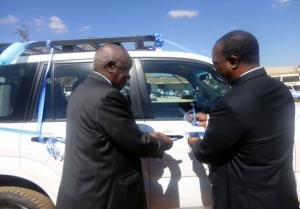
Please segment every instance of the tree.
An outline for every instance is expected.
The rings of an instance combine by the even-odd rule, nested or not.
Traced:
[[[22,41],[28,41],[30,40],[29,27],[30,26],[28,26],[24,24],[20,26],[12,33],[19,35],[20,36]]]

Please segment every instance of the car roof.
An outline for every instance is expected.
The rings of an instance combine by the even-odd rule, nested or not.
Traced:
[[[128,50],[131,57],[134,58],[139,57],[164,58],[177,58],[190,59],[212,64],[212,62],[210,58],[198,54],[192,53],[169,51],[162,51],[161,48],[163,41],[158,33],[153,35],[135,36],[112,37],[104,38],[104,37],[68,40],[38,41],[31,41],[23,43],[25,50],[20,57],[17,58],[11,63],[42,62],[50,61],[50,47],[54,52],[53,61],[91,60],[93,60],[96,49],[105,43],[113,43],[123,45]],[[8,43],[6,44],[0,44],[0,51],[11,45]]]
[[[211,58],[194,53],[185,52],[167,51],[149,51],[147,50],[143,51],[138,50],[134,51],[128,51],[131,57],[134,58],[170,58],[189,59],[197,61],[204,62],[209,64],[213,64]],[[93,60],[95,53],[96,52],[73,52],[71,53],[64,53],[54,54],[52,60],[56,61],[89,60]],[[15,59],[12,63],[28,63],[41,62],[45,62],[49,61],[51,55],[49,54],[44,54],[42,55],[37,55],[21,56]]]

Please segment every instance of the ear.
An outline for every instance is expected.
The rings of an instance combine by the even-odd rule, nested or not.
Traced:
[[[114,61],[110,61],[105,65],[105,69],[106,67],[109,73],[113,73],[115,70],[116,63]]]
[[[228,60],[231,65],[232,69],[236,69],[239,65],[240,61],[240,57],[235,55],[230,55],[228,59]]]

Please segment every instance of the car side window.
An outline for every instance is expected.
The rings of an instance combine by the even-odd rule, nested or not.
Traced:
[[[90,74],[94,72],[93,66],[93,62],[86,62],[84,63],[67,63],[55,64],[54,69],[54,76],[50,79],[49,77],[48,80],[46,90],[45,115],[45,119],[65,119],[66,115],[67,105],[70,97],[75,90],[88,76]],[[130,90],[129,85],[129,81],[121,91],[124,95],[129,96],[129,92]]]
[[[58,63],[54,65],[54,69],[49,76],[46,83],[46,88],[45,107],[44,118],[49,120],[58,119],[66,119],[66,112],[69,98],[74,90],[78,87],[81,82],[87,78],[87,76],[93,72],[93,66],[91,62],[87,62],[81,63],[77,62],[75,63]]]
[[[226,86],[221,79],[214,72],[210,66],[185,61],[157,60],[142,60],[142,64],[146,81],[147,92],[148,92],[151,102],[153,117],[157,119],[183,119],[184,114],[189,111],[194,107],[197,111],[207,112],[215,101],[226,92]]]
[[[300,85],[293,85],[294,90],[299,91],[300,91]]]
[[[284,76],[283,75],[282,82],[299,82],[300,80],[300,79],[299,75],[295,76]]]
[[[0,66],[0,122],[5,121],[21,121],[25,120],[26,115],[28,108],[33,85],[36,72],[36,68],[37,64],[33,63],[26,63],[22,64],[4,65]]]
[[[54,113],[55,119],[62,119],[66,118],[66,112],[68,101],[73,91],[79,86],[81,82],[87,78],[87,76],[93,72],[93,67],[92,63],[88,62],[86,63],[70,63],[56,64],[54,70],[54,107]]]

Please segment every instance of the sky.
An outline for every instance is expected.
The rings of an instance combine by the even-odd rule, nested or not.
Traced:
[[[35,41],[46,40],[72,39],[94,37],[112,37],[121,36],[161,34],[165,42],[162,50],[170,50],[181,51],[185,50],[211,57],[211,50],[216,40],[228,32],[234,30],[245,30],[255,35],[260,43],[261,66],[275,66],[300,65],[300,0],[150,0],[146,1],[142,0],[86,0],[82,1],[76,0],[71,1],[61,0],[0,0],[0,43],[13,42],[23,40],[15,33],[19,29],[27,29],[30,39]]]

